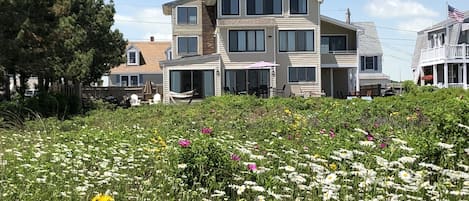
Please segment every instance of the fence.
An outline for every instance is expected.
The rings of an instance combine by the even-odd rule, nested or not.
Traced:
[[[163,86],[161,85],[155,85],[157,86],[152,86],[152,93],[150,94],[144,94],[143,91],[144,86],[132,87],[120,87],[116,86],[108,87],[83,87],[81,93],[83,98],[90,98],[101,99],[110,96],[112,96],[118,99],[118,101],[121,101],[125,95],[126,96],[128,97],[132,94],[137,94],[141,100],[142,99],[147,100],[151,98],[154,94],[158,93],[162,95],[163,91]]]

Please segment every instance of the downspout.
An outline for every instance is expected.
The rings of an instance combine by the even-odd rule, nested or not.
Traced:
[[[360,90],[360,86],[359,73],[361,65],[360,60],[360,50],[359,52],[360,48],[359,37],[361,30],[357,30],[356,34],[357,54],[357,62],[358,66],[357,64],[356,75],[356,92],[359,92]]]

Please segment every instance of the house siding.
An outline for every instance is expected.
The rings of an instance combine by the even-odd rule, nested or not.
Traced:
[[[216,23],[216,6],[206,6],[204,3],[202,6],[202,44],[203,42],[202,50],[202,54],[205,55],[216,53],[216,38],[214,35]]]
[[[172,51],[174,59],[182,57],[178,53],[177,49],[177,45],[178,37],[194,37],[194,36],[198,37],[198,49],[197,54],[201,55],[203,52],[203,42],[202,38],[203,22],[202,24],[203,18],[202,11],[203,6],[202,1],[199,0],[195,1],[190,1],[184,4],[177,6],[172,9],[172,13],[173,13],[171,18],[172,22],[173,44],[172,42],[173,51]],[[191,24],[187,25],[185,24],[181,25],[177,23],[177,11],[178,7],[191,7],[189,6],[197,7],[197,24]]]

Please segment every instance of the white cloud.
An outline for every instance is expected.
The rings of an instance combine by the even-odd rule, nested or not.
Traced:
[[[365,9],[371,16],[383,18],[408,17],[433,17],[438,16],[438,13],[429,8],[426,7],[419,3],[414,0],[369,0],[369,3],[365,7]]]
[[[168,41],[171,40],[172,31],[171,24],[171,17],[164,15],[161,8],[145,8],[145,9],[130,13],[118,13],[114,16],[115,22],[114,28],[119,29],[129,41],[142,40],[149,40],[150,36],[154,36],[156,40],[164,40]]]

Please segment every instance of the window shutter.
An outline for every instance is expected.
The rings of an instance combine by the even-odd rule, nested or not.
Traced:
[[[362,56],[361,55],[360,60],[361,71],[365,71],[365,58],[366,57]]]
[[[120,85],[120,80],[121,82],[120,78],[120,74],[116,74],[118,75],[114,75],[115,83],[114,85]]]

